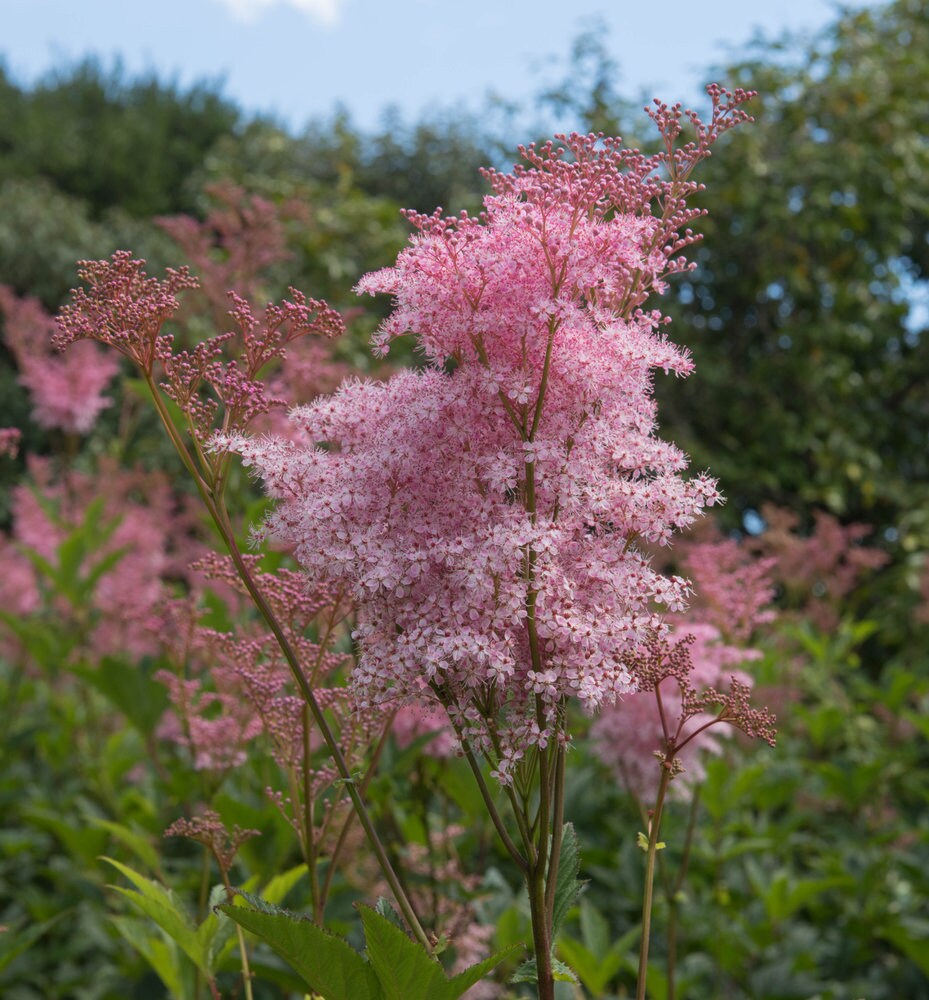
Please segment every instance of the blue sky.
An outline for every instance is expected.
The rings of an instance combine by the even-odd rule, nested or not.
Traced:
[[[248,109],[274,113],[293,128],[331,111],[338,101],[347,107],[360,125],[371,127],[389,102],[413,117],[426,107],[460,103],[476,111],[488,91],[519,100],[537,91],[546,79],[545,56],[566,57],[572,38],[597,18],[608,27],[607,45],[620,66],[620,90],[629,97],[654,96],[693,104],[699,100],[706,69],[744,45],[757,28],[772,36],[785,31],[815,31],[835,18],[836,4],[830,0],[784,0],[759,5],[745,0],[612,0],[331,0],[0,0],[0,55],[13,78],[25,84],[49,69],[94,53],[107,62],[118,55],[131,72],[153,70],[186,86],[202,78],[225,80],[224,93]],[[570,129],[571,122],[553,124]]]

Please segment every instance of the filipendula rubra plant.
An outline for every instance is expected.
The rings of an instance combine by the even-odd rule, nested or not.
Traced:
[[[627,692],[655,686],[666,628],[662,613],[683,608],[690,585],[653,569],[643,545],[665,544],[721,498],[709,475],[685,479],[686,455],[657,437],[653,369],[689,375],[692,360],[661,333],[667,319],[645,306],[671,274],[691,267],[679,253],[698,238],[687,226],[702,213],[686,203],[699,188],[689,177],[720,135],[748,117],[741,107],[752,95],[711,87],[711,120],[658,103],[650,113],[664,139],[664,151],[649,157],[601,135],[560,137],[565,144],[521,147],[524,163],[511,173],[485,172],[493,190],[478,218],[407,215],[417,231],[394,267],[363,278],[359,291],[392,293],[397,306],[374,340],[377,353],[386,353],[391,339],[412,331],[427,362],[421,371],[400,373],[384,383],[350,382],[331,397],[291,412],[295,432],[286,438],[248,437],[247,418],[267,407],[252,369],[287,340],[275,332],[267,347],[240,299],[231,313],[246,334],[248,372],[216,362],[218,344],[175,357],[158,331],[173,309],[173,293],[191,280],[181,271],[153,287],[128,257],[84,268],[92,293],[79,292],[63,316],[61,343],[87,336],[117,345],[141,367],[169,430],[248,583],[247,566],[235,550],[225,510],[216,507],[230,453],[237,452],[278,502],[265,530],[290,545],[308,574],[351,595],[358,609],[358,662],[352,680],[360,710],[377,711],[401,701],[428,703],[446,710],[502,842],[525,879],[530,902],[535,956],[516,978],[536,981],[540,1000],[553,1000],[555,977],[570,976],[553,958],[555,935],[577,893],[577,844],[563,809],[570,700],[593,712]],[[317,720],[410,929],[428,950],[429,944],[367,820],[364,804],[319,711]],[[193,450],[174,429],[151,371],[157,359],[167,373],[166,391],[187,415]],[[755,733],[758,722],[743,698],[728,697],[719,717]],[[205,379],[232,415],[212,436],[212,414],[200,412]],[[257,587],[251,592],[287,655],[286,642]],[[501,809],[480,760],[487,761],[510,807]],[[317,717],[317,697],[304,679],[300,691]],[[694,141],[677,146],[685,119],[695,131]],[[113,285],[107,266],[123,274]]]
[[[360,659],[353,678],[361,705],[372,710],[401,698],[442,704],[448,714],[501,840],[526,880],[536,956],[528,969],[543,1000],[554,996],[554,935],[573,898],[576,863],[576,848],[563,816],[569,701],[576,698],[590,712],[656,680],[653,656],[667,629],[661,614],[684,607],[689,583],[654,570],[639,544],[663,544],[721,498],[707,474],[685,479],[686,455],[657,437],[651,373],[658,368],[686,376],[693,368],[689,355],[663,336],[664,316],[645,305],[686,262],[679,252],[698,239],[687,226],[702,213],[686,204],[698,188],[689,175],[721,134],[748,117],[741,107],[752,95],[710,87],[711,121],[659,104],[650,113],[664,138],[665,151],[649,157],[600,135],[559,137],[564,145],[529,146],[512,173],[485,172],[492,189],[480,217],[407,214],[416,232],[394,267],[365,277],[359,291],[394,295],[395,308],[374,339],[377,353],[406,332],[414,335],[427,364],[382,383],[356,382],[290,415],[305,441],[225,436],[219,446],[239,452],[277,502],[266,531],[289,544],[310,575],[348,587],[358,605]],[[755,733],[758,727],[743,698],[727,697],[724,718]],[[510,816],[502,814],[480,768],[483,757],[509,800]],[[694,141],[678,147],[684,117],[697,133]]]

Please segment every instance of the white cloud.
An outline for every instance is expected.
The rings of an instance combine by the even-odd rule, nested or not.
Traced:
[[[335,24],[339,17],[344,0],[219,0],[219,2],[231,12],[236,19],[245,22],[254,22],[268,9],[276,5],[289,6],[325,24]]]

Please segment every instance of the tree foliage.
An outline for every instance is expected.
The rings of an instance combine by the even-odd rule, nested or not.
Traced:
[[[0,179],[44,177],[63,193],[85,200],[94,216],[115,205],[138,217],[192,209],[191,195],[184,183],[220,136],[236,129],[241,113],[213,84],[198,84],[188,90],[151,76],[130,80],[119,65],[109,71],[91,59],[64,71],[48,75],[32,89],[20,89],[0,69]]]
[[[925,296],[929,253],[929,11],[919,0],[901,0],[886,7],[846,14],[814,45],[799,53],[787,44],[759,46],[746,60],[723,73],[730,83],[758,90],[755,127],[747,130],[739,155],[709,163],[706,183],[718,192],[697,259],[700,267],[678,285],[677,336],[691,344],[700,376],[667,394],[670,432],[689,447],[698,465],[710,463],[741,511],[769,499],[805,511],[819,507],[902,534],[908,548],[925,547],[929,532],[923,485],[929,475],[926,445],[929,423],[925,389],[929,368],[926,312],[913,304]]]

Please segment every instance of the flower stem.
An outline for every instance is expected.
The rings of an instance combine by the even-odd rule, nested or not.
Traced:
[[[538,1000],[554,1000],[554,981],[551,958],[552,954],[551,926],[547,916],[545,885],[545,858],[541,856],[527,878],[527,882],[536,966],[538,993]]]
[[[298,655],[256,582],[238,546],[221,496],[215,495],[209,478],[204,478],[174,425],[151,374],[144,374],[160,417],[180,457],[193,476],[199,492],[227,548],[242,582],[280,647],[294,680],[318,727],[383,873],[403,915],[418,942],[431,954],[433,950],[428,937],[422,927],[378,836],[364,800],[326,718],[301,667]]]
[[[663,805],[673,771],[667,766],[663,766],[655,808],[652,815],[649,834],[645,883],[643,897],[642,930],[640,946],[636,1000],[645,1000],[651,916],[652,912],[654,877]]]

